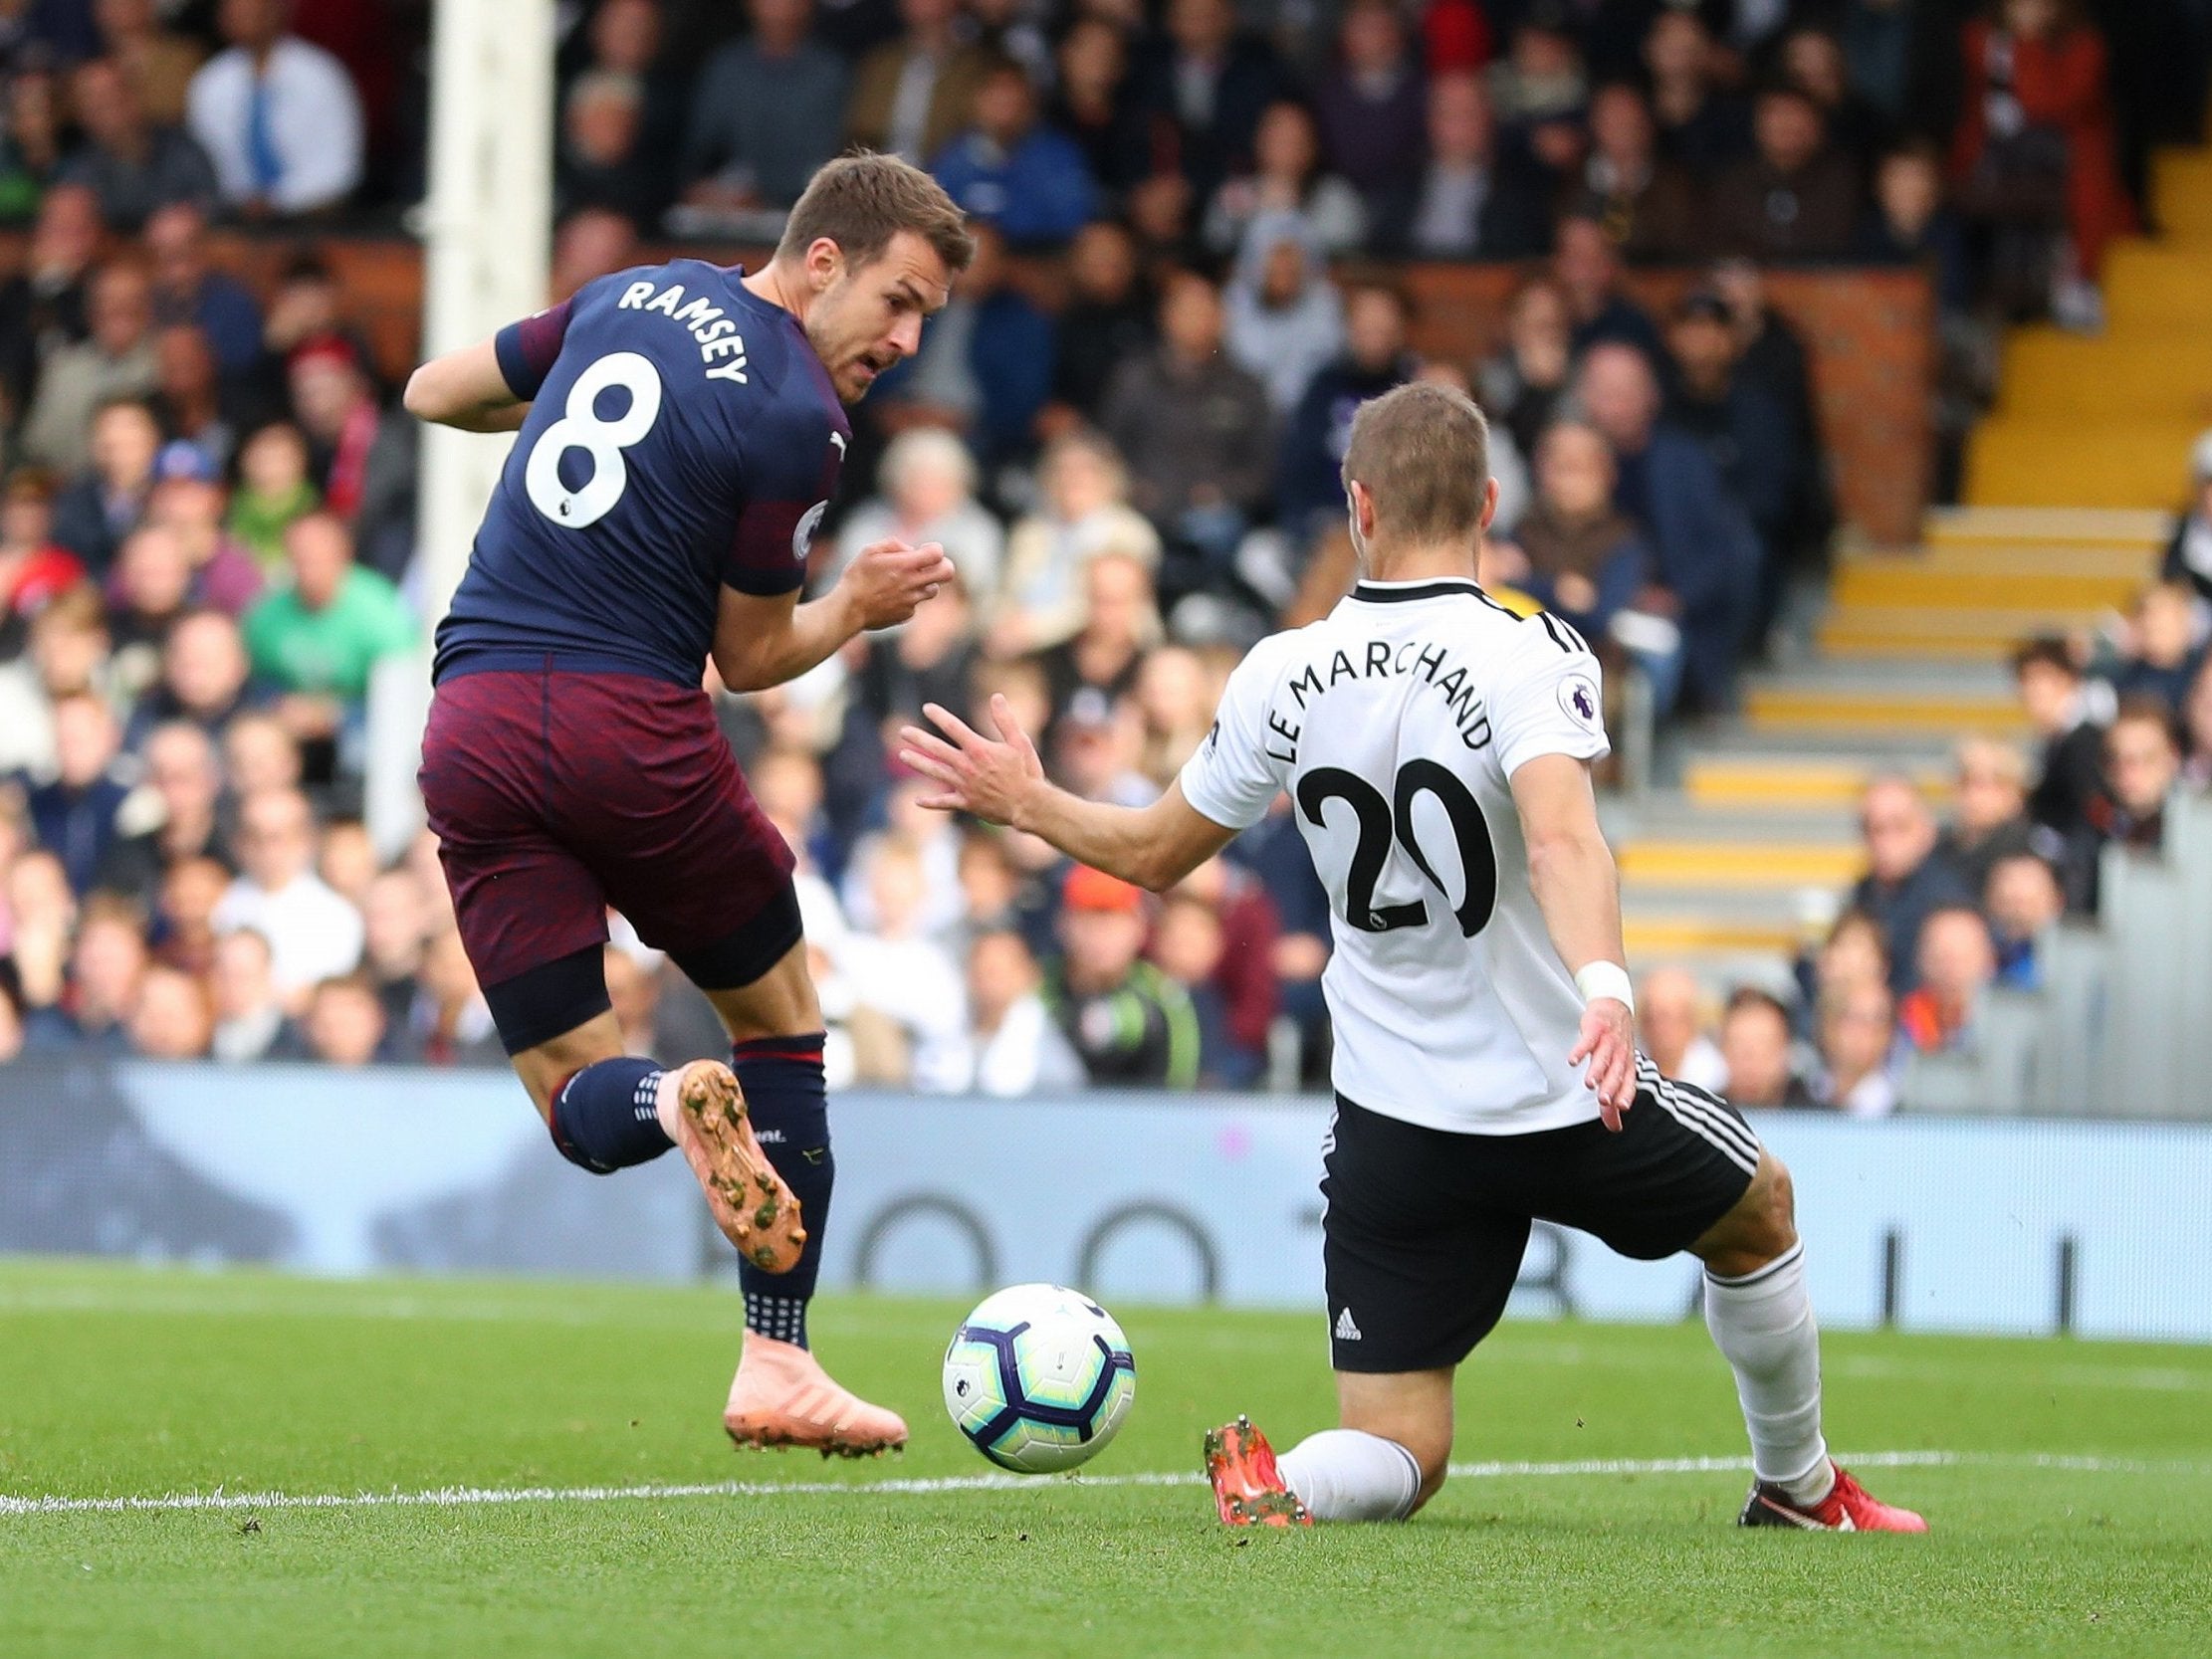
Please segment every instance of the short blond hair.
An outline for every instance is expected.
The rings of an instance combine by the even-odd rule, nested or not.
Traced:
[[[1418,541],[1470,540],[1479,530],[1490,479],[1487,420],[1470,397],[1452,388],[1429,382],[1413,382],[1361,405],[1354,419],[1341,470],[1345,484],[1359,483],[1373,498],[1378,533]]]

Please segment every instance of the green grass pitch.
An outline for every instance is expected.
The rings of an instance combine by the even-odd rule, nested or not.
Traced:
[[[1840,1450],[1912,1455],[1865,1472],[1877,1491],[1925,1510],[1936,1532],[1925,1540],[1744,1533],[1731,1525],[1745,1480],[1736,1470],[1600,1472],[1592,1464],[1740,1457],[1742,1438],[1727,1374],[1701,1329],[1509,1324],[1462,1373],[1458,1457],[1469,1465],[1412,1525],[1253,1537],[1220,1530],[1192,1474],[1203,1426],[1244,1408],[1282,1444],[1330,1420],[1319,1318],[1118,1308],[1139,1363],[1139,1398],[1123,1435],[1080,1477],[993,1485],[938,1403],[938,1360],[961,1306],[917,1301],[831,1299],[815,1313],[816,1346],[852,1383],[906,1412],[916,1437],[903,1460],[852,1465],[728,1449],[717,1414],[736,1350],[737,1300],[726,1291],[536,1283],[382,1282],[352,1285],[17,1261],[0,1274],[0,1655],[791,1655],[1505,1654],[2212,1654],[2212,1349],[1837,1335],[1827,1341],[1830,1436]],[[234,1507],[30,1512],[21,1501],[216,1493]],[[266,1497],[420,1495],[450,1489],[448,1501],[299,1507]]]

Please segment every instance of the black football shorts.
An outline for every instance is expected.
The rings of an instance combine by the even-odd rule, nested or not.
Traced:
[[[1533,1221],[1542,1220],[1589,1233],[1626,1257],[1656,1260],[1687,1249],[1738,1202],[1750,1184],[1761,1151],[1757,1137],[1733,1107],[1705,1092],[1664,1078],[1640,1055],[1637,1096],[1618,1134],[1595,1122],[1524,1135],[1460,1134],[1417,1126],[1364,1109],[1340,1095],[1325,1165],[1324,1262],[1335,1370],[1391,1374],[1454,1366],[1495,1327],[1514,1287]]]

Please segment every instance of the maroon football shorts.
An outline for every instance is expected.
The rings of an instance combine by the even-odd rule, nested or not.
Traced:
[[[792,853],[754,800],[704,692],[641,676],[549,669],[537,672],[488,671],[449,677],[437,689],[426,728],[419,780],[469,958],[487,990],[604,942],[609,906],[626,917],[646,943],[667,952],[708,989],[750,981],[796,942]]]

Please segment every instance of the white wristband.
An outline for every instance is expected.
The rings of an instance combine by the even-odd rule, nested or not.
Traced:
[[[1586,1003],[1603,998],[1618,1000],[1633,1012],[1635,1007],[1633,985],[1627,970],[1612,961],[1598,960],[1585,965],[1574,973],[1575,982]]]

